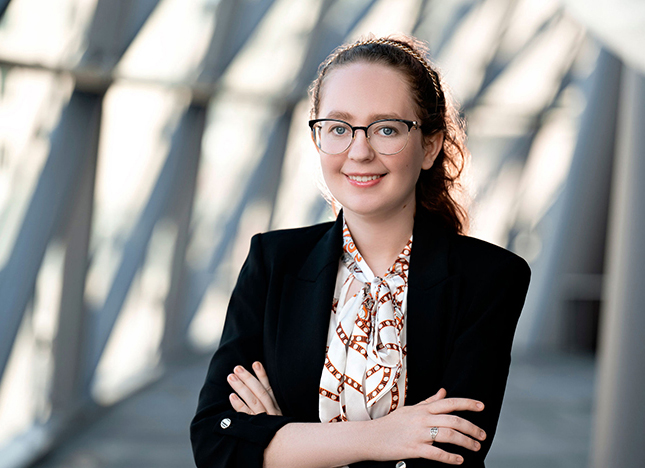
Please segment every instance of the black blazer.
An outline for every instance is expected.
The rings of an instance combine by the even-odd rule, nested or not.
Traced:
[[[197,467],[261,467],[264,450],[277,430],[288,422],[318,422],[318,388],[325,357],[326,341],[339,259],[342,252],[342,219],[340,215],[336,221],[303,228],[271,232],[255,235],[230,300],[220,345],[211,362],[191,427],[191,439]],[[515,254],[487,242],[451,233],[437,216],[420,209],[415,218],[408,285],[407,336],[408,393],[405,404],[413,405],[429,397],[444,386],[449,397],[466,397],[483,401],[486,406],[482,413],[465,412],[461,415],[486,431],[487,437],[478,453],[450,445],[441,448],[464,455],[464,467],[482,467],[496,428],[509,369],[512,340],[528,287],[530,270],[526,262]],[[225,378],[239,364],[249,368],[256,359],[265,365],[278,404],[285,416],[249,415],[233,411],[227,397],[232,391]],[[437,462],[406,459],[407,468],[445,466]],[[394,462],[363,462],[352,466],[394,467]]]

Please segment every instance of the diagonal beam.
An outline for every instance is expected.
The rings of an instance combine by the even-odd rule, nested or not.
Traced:
[[[64,221],[70,201],[74,198],[84,158],[91,153],[100,120],[102,95],[91,94],[75,91],[61,117],[61,121],[52,136],[50,153],[42,171],[27,209],[13,249],[4,269],[0,286],[0,321],[3,325],[0,329],[0,379],[9,358],[18,329],[31,294],[48,244],[59,223]]]
[[[307,51],[291,94],[287,100],[299,100],[305,95],[307,88],[316,75],[319,64],[326,58],[331,51],[342,44],[348,35],[367,14],[375,4],[377,0],[366,0],[351,3],[333,0],[325,0],[321,9],[321,13],[308,39]]]
[[[535,33],[530,39],[511,55],[503,58],[501,56],[500,50],[502,33],[499,35],[500,39],[496,45],[495,52],[486,66],[484,72],[484,77],[479,87],[474,95],[467,100],[462,106],[461,111],[466,114],[477,104],[495,81],[517,58],[521,56],[542,37],[542,35],[552,27],[556,26],[558,21],[564,19],[560,13],[556,13],[544,21],[538,28]],[[510,16],[510,10],[505,16],[505,20],[508,20]],[[508,25],[506,24],[503,29],[506,30]]]
[[[180,358],[186,351],[187,326],[185,316],[186,309],[183,305],[190,291],[190,271],[186,268],[185,257],[191,232],[190,228],[199,162],[201,154],[201,144],[206,118],[206,100],[195,100],[188,112],[193,122],[189,125],[178,127],[173,137],[184,141],[184,162],[182,166],[183,172],[178,182],[177,196],[169,209],[169,214],[176,222],[178,232],[173,254],[170,286],[165,302],[165,323],[161,346],[162,356],[165,361]],[[275,0],[262,0],[258,2],[223,0],[218,5],[216,16],[216,23],[209,49],[202,60],[198,81],[212,83],[216,83],[246,43],[273,4]]]
[[[203,69],[197,81],[215,82],[224,72],[244,46],[276,0],[221,0],[217,8],[216,17],[216,23],[212,39],[208,50],[202,62]]]
[[[99,118],[92,134],[87,137],[91,139],[89,150],[82,162],[82,169],[78,182],[78,191],[72,202],[70,215],[61,226],[64,230],[65,254],[61,295],[59,307],[59,323],[53,347],[54,368],[52,373],[51,394],[52,417],[71,414],[87,401],[83,385],[83,374],[86,356],[84,339],[87,328],[87,316],[84,297],[87,269],[89,262],[89,248],[94,200],[100,122]]]
[[[206,271],[192,275],[190,283],[190,292],[187,298],[184,331],[188,328],[190,322],[196,313],[203,298],[210,286],[210,281],[225,258],[228,254],[237,234],[239,224],[245,209],[255,200],[262,199],[268,199],[273,207],[274,205],[285,153],[289,130],[294,108],[290,106],[277,120],[268,142],[266,151],[248,181],[242,197],[224,225],[222,239],[212,255]]]
[[[85,385],[89,386],[92,378],[131,286],[134,277],[144,261],[146,249],[156,222],[170,211],[177,220],[178,235],[173,256],[171,284],[165,307],[166,321],[162,343],[162,351],[166,358],[181,352],[183,339],[181,330],[184,321],[178,303],[185,294],[186,284],[186,273],[183,266],[188,235],[203,133],[207,113],[206,102],[193,102],[182,118],[174,133],[171,148],[154,190],[124,251],[122,261],[103,307],[92,314],[90,347],[91,355],[87,368]],[[258,5],[248,5],[244,2],[225,0],[218,6],[217,21],[212,44],[225,46],[226,52],[223,56],[214,45],[202,61],[203,69],[211,72],[215,76],[201,75],[215,81],[233,59],[273,2],[264,0]],[[231,30],[231,24],[241,29]]]
[[[92,378],[132,284],[133,279],[145,259],[146,249],[157,221],[161,218],[175,193],[177,177],[181,170],[182,159],[183,155],[182,146],[185,142],[181,139],[175,138],[153,189],[140,216],[124,246],[120,263],[103,306],[99,309],[90,311],[89,324],[89,341],[87,345],[89,350],[85,385],[89,387]],[[190,125],[193,121],[190,113],[185,113],[178,126]],[[180,131],[179,135],[185,134]]]
[[[579,51],[582,43],[577,41],[571,48],[568,60],[563,65],[562,77],[558,83],[558,87],[552,98],[536,113],[531,117],[531,121],[527,131],[512,144],[504,153],[497,163],[495,169],[490,171],[490,176],[483,183],[483,188],[479,191],[479,196],[485,195],[489,188],[493,187],[492,181],[500,174],[503,166],[512,160],[516,160],[525,163],[535,139],[542,128],[544,123],[548,116],[559,104],[561,96],[574,79],[574,71],[575,59]]]
[[[440,39],[432,52],[433,56],[436,57],[440,56],[446,46],[454,36],[464,20],[470,13],[475,6],[482,1],[476,0],[468,0],[464,3],[461,3],[456,9],[455,13],[451,16],[450,20],[444,28]],[[416,28],[422,28],[421,23]]]
[[[185,352],[186,338],[183,315],[184,309],[181,305],[184,295],[187,291],[187,271],[185,259],[191,231],[190,226],[201,154],[202,139],[206,121],[207,108],[199,104],[191,104],[185,116],[185,125],[180,125],[173,137],[173,141],[177,140],[177,144],[171,145],[172,151],[182,151],[182,157],[181,172],[178,176],[176,194],[169,208],[169,216],[175,221],[177,228],[177,236],[172,259],[170,287],[165,302],[165,323],[161,346],[164,360],[181,356]]]
[[[414,24],[411,30],[413,36],[416,36],[418,31],[426,19],[428,14],[429,0],[421,0],[417,12],[417,16],[415,20]]]
[[[91,65],[108,72],[116,65],[139,32],[160,0],[99,0],[89,29],[87,41],[88,46],[81,60],[81,65]]]
[[[10,2],[10,0],[0,0],[0,20],[2,19]]]

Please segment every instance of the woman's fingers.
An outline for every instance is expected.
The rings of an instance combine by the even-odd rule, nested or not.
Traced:
[[[432,403],[432,402],[440,400],[446,397],[446,389],[442,388],[438,390],[436,394],[428,398],[421,403],[422,404]]]
[[[265,370],[262,364],[258,361],[255,361],[252,366],[256,376],[268,394],[270,398],[275,410],[275,414],[282,415],[282,413],[277,403],[267,375]]]
[[[267,392],[272,393],[269,381],[263,366],[259,361],[253,363],[252,367],[257,378],[267,391]]]
[[[447,452],[439,448],[432,445],[426,445],[422,454],[421,452],[421,457],[432,460],[435,460],[443,463],[455,465],[459,465],[463,463],[463,458],[459,455]]]
[[[442,414],[451,413],[457,411],[482,411],[484,407],[483,403],[479,401],[463,398],[445,398],[440,400],[435,401],[428,405],[430,412],[434,414]]]
[[[236,366],[233,374],[228,375],[228,381],[231,386],[245,405],[250,410],[250,414],[257,414],[265,412],[271,415],[280,415],[282,414],[271,392],[268,379],[264,370],[260,363],[255,363],[254,367],[257,377],[253,375],[242,366]]]
[[[483,403],[479,401],[465,398],[445,398],[447,392],[442,388],[436,394],[425,400],[420,404],[425,404],[427,409],[431,415],[426,422],[431,427],[435,427],[439,428],[439,432],[434,440],[450,443],[462,446],[471,450],[479,450],[480,444],[472,439],[486,440],[486,433],[481,429],[467,420],[449,413],[460,411],[474,411],[478,412],[484,409]]]
[[[229,396],[229,400],[233,408],[237,412],[242,412],[248,414],[254,414],[244,402],[240,398],[236,393],[231,393]]]
[[[237,395],[249,409],[249,414],[258,414],[266,411],[266,409],[260,400],[244,380],[243,380],[236,374],[229,374],[227,381]]]
[[[273,400],[267,389],[268,383],[268,378],[266,379],[267,387],[260,382],[257,377],[253,375],[242,366],[236,366],[234,370],[235,374],[241,379],[259,401],[262,407],[262,412],[266,412],[271,415],[277,414],[277,410]]]
[[[428,405],[427,408],[432,415],[429,419],[428,423],[435,427],[439,427],[439,434],[435,440],[452,443],[473,450],[479,450],[479,445],[473,443],[474,441],[469,436],[476,439],[483,440],[486,438],[486,433],[480,428],[465,419],[448,413],[459,411],[482,411],[484,407],[483,403],[476,400],[461,398],[446,398],[436,401]],[[439,440],[440,433],[444,439],[449,436],[452,440]],[[454,434],[460,434],[463,436],[457,436]]]
[[[430,403],[402,407],[381,418],[374,420],[374,438],[380,446],[384,447],[383,460],[401,457],[406,458],[426,458],[444,463],[458,465],[464,462],[458,454],[450,453],[450,447],[446,446],[447,451],[435,446],[432,442],[438,442],[466,448],[472,451],[477,451],[481,449],[481,441],[485,440],[486,434],[478,426],[459,416],[446,412],[451,411],[478,409],[476,400],[472,400],[455,398],[442,406],[436,406],[443,403],[446,399],[442,398]],[[388,453],[389,448],[399,448]],[[434,414],[441,410],[446,411],[445,413]],[[443,396],[443,392],[438,392],[438,397]]]
[[[484,431],[474,424],[460,417],[453,415],[433,415],[430,420],[433,427],[437,427],[441,430],[442,428],[457,431],[468,436],[481,440],[485,440],[486,436]]]
[[[457,411],[481,411],[485,408],[481,401],[464,398],[445,398],[446,394],[445,389],[441,388],[436,394],[425,400],[421,404],[426,404],[429,411],[432,415],[437,415],[432,417],[432,426],[450,428],[480,440],[484,440],[486,436],[485,432],[467,420],[454,415],[448,414]]]
[[[438,427],[438,431],[434,441],[438,442],[447,443],[460,446],[473,451],[477,451],[481,448],[481,444],[477,441],[450,427]]]

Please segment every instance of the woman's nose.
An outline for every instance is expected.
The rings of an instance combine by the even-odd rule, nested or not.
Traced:
[[[366,132],[359,128],[354,135],[354,139],[349,149],[348,156],[350,158],[358,161],[369,160],[373,159],[375,154],[367,138]]]

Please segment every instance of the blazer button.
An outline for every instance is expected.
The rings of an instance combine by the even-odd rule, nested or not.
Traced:
[[[397,461],[395,468],[406,468],[406,463],[403,461],[399,461],[398,463]]]
[[[231,424],[231,419],[229,418],[224,418],[221,422],[220,424],[221,428],[225,429],[229,427]]]

